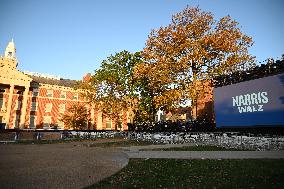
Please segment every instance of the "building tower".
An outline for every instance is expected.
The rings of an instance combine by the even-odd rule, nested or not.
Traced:
[[[18,63],[16,56],[16,49],[13,39],[8,43],[8,44],[6,48],[4,57],[7,59],[9,59],[13,62],[10,63],[12,63],[11,67],[12,65],[15,69],[17,67]]]

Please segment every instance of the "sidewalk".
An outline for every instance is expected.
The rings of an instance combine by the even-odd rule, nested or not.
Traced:
[[[176,159],[267,159],[284,159],[284,151],[125,151],[129,158],[157,158]]]
[[[196,143],[188,143],[186,144],[173,144],[157,145],[139,146],[123,147],[119,147],[127,154],[129,158],[156,158],[179,159],[267,159],[284,159],[284,151],[139,151],[145,149],[149,149],[170,148],[175,147],[192,146],[203,145]]]
[[[166,144],[154,145],[138,146],[123,147],[119,147],[119,148],[124,150],[127,151],[138,151],[144,149],[142,150],[146,149],[145,150],[153,149],[170,148],[177,147],[194,146],[203,145],[200,143],[187,143],[183,144]]]

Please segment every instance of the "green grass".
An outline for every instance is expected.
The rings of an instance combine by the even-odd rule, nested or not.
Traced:
[[[120,141],[106,142],[98,143],[94,143],[88,146],[93,147],[121,147],[134,146],[149,145],[156,144],[158,143],[154,143],[149,141],[144,141],[128,140],[124,140]]]
[[[245,188],[283,188],[284,182],[284,160],[271,160],[267,159],[249,160],[186,160],[164,159],[131,159],[126,167],[116,174],[106,179],[87,188],[89,189],[96,188],[106,189],[111,188],[119,188],[123,189],[132,188],[169,188],[173,189],[178,188],[223,188],[234,189]]]
[[[232,148],[228,148],[216,146],[208,146],[200,145],[198,146],[189,146],[177,147],[165,148],[149,149],[143,149],[140,151],[245,151],[241,149]]]
[[[145,141],[127,140],[120,138],[99,139],[88,139],[72,138],[74,139],[62,140],[19,140],[15,142],[6,144],[55,144],[60,143],[79,142],[91,142],[93,143],[85,144],[89,147],[117,147],[134,146],[145,145],[158,144],[153,142]],[[113,141],[116,140],[118,141]]]

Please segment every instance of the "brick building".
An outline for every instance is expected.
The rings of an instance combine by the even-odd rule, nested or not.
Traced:
[[[201,82],[198,82],[197,84],[197,88],[198,88],[200,92],[200,96],[199,94],[197,100],[197,107],[195,102],[193,104],[191,108],[192,108],[192,116],[195,120],[198,117],[202,117],[204,116],[211,120],[214,119],[214,115],[213,98],[213,84],[211,80],[205,80]]]
[[[2,128],[9,129],[19,128],[22,129],[49,129],[53,128],[64,129],[64,124],[60,120],[62,115],[66,113],[69,107],[74,104],[79,104],[84,105],[89,113],[89,116],[86,120],[86,124],[85,129],[96,130],[112,130],[117,128],[116,125],[117,121],[109,118],[108,115],[103,115],[101,111],[93,108],[91,104],[86,103],[78,91],[74,90],[73,86],[76,84],[76,80],[64,79],[48,75],[30,72],[22,72],[17,69],[18,62],[16,56],[16,48],[13,39],[6,48],[4,56],[0,56],[0,123]],[[128,117],[126,112],[122,112],[118,128],[122,130],[126,130]]]

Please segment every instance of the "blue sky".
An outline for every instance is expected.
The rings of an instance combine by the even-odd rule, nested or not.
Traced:
[[[73,79],[81,79],[84,74],[88,72],[93,73],[93,71],[99,67],[101,62],[110,55],[123,50],[134,52],[142,50],[144,46],[151,29],[156,29],[169,24],[171,20],[171,16],[181,11],[187,6],[199,6],[202,10],[212,12],[217,20],[227,14],[240,23],[241,30],[246,34],[252,37],[255,42],[254,46],[250,49],[250,53],[256,57],[258,61],[263,61],[268,58],[280,58],[284,51],[284,1],[280,0],[208,0],[201,1],[187,0],[113,0],[19,0],[0,0],[0,16],[1,20],[0,33],[0,54],[3,54],[7,44],[13,37],[16,45],[19,64],[18,69],[25,70],[56,75],[66,78]]]

